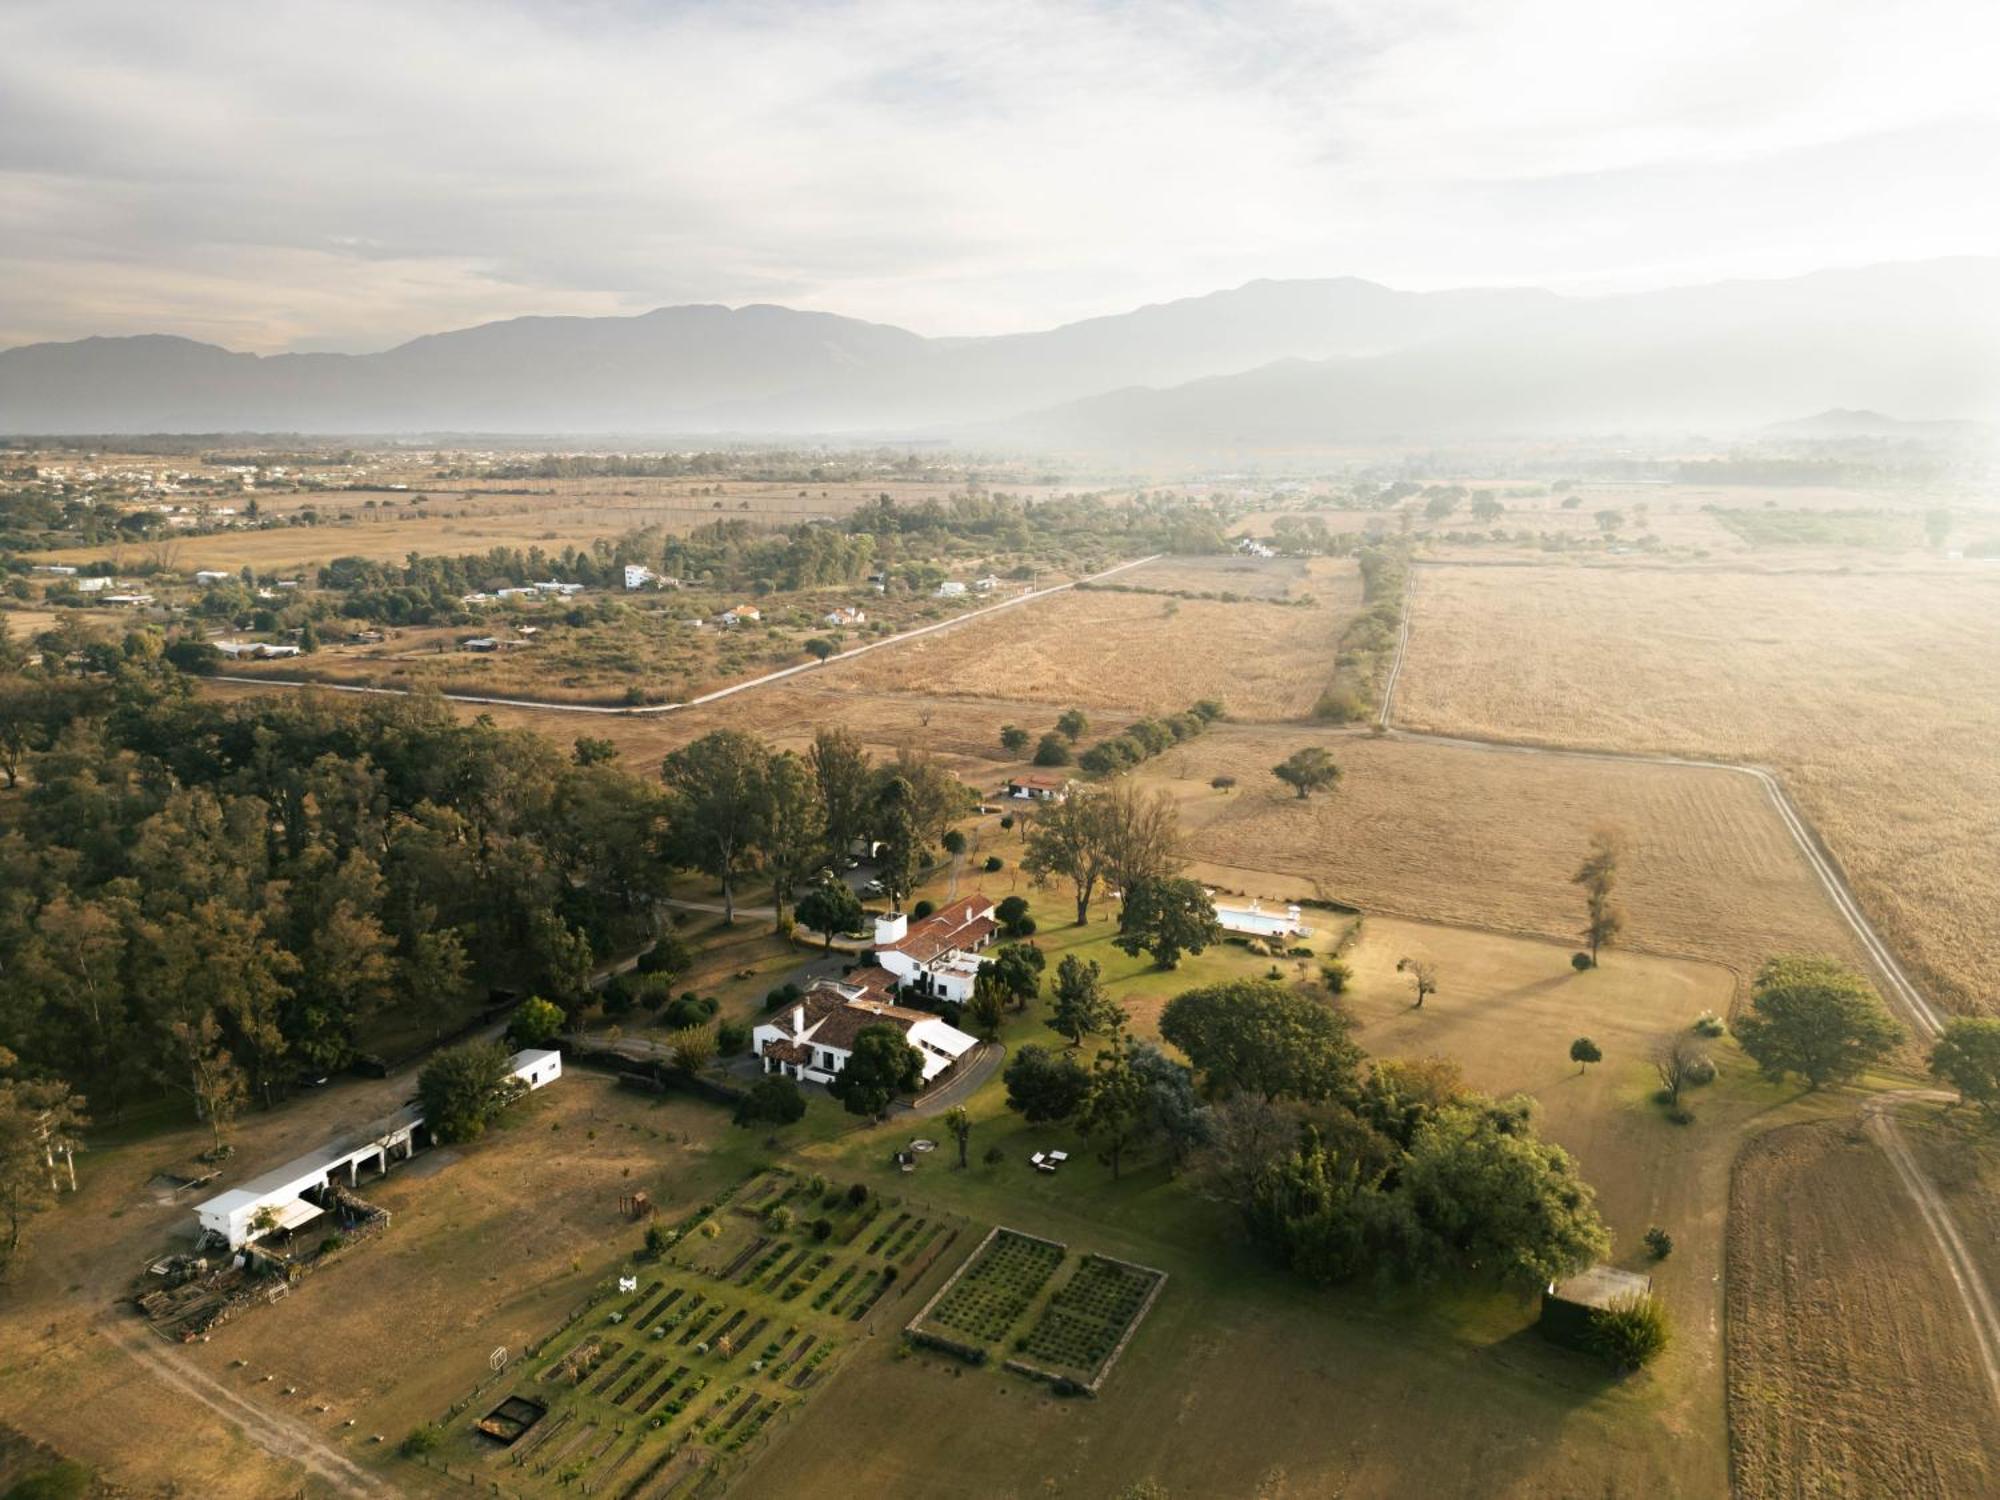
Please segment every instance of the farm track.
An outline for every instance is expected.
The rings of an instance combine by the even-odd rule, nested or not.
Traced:
[[[1083,579],[1028,592],[967,613],[870,642],[830,656],[826,660],[801,663],[702,694],[683,702],[640,706],[598,705],[445,692],[438,695],[449,701],[479,705],[554,711],[613,717],[652,717],[700,707],[782,680],[959,626],[1075,589],[1079,583],[1094,583],[1159,559],[1160,553],[1123,562]],[[213,674],[211,681],[289,688],[316,688],[328,691],[380,696],[409,696],[410,689],[235,674]]]
[[[1836,909],[1868,955],[1889,994],[1923,1040],[1934,1040],[1944,1031],[1943,1019],[1910,979],[1867,918],[1852,890],[1776,774],[1767,768],[1692,757],[1525,744],[1508,741],[1395,730],[1392,726],[1394,691],[1402,669],[1413,622],[1418,566],[1411,566],[1396,651],[1385,680],[1378,727],[1393,738],[1490,753],[1508,753],[1717,770],[1755,778]],[[1961,1298],[1996,1405],[2000,1405],[2000,1311],[1945,1202],[1901,1138],[1893,1113],[1900,1101],[1950,1098],[1930,1091],[1908,1090],[1874,1097],[1863,1105],[1864,1126],[1886,1155],[1942,1254]]]

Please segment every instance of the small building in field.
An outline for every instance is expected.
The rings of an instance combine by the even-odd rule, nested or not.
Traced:
[[[1058,771],[1029,770],[1010,776],[1006,784],[1005,795],[1016,800],[1030,800],[1046,802],[1059,802],[1067,799],[1074,779],[1066,773]]]
[[[549,580],[535,583],[533,587],[536,592],[543,594],[567,597],[584,592],[584,584]]]
[[[905,913],[875,919],[874,940],[877,964],[891,976],[899,992],[959,1003],[969,1002],[980,967],[988,961],[982,954],[999,932],[993,900],[976,892],[914,922]]]
[[[1650,1277],[1599,1263],[1562,1281],[1550,1283],[1545,1290],[1538,1326],[1546,1338],[1576,1348],[1588,1348],[1594,1315],[1619,1303],[1649,1295],[1653,1285]]]
[[[887,1025],[896,1028],[923,1059],[923,1085],[933,1085],[978,1045],[977,1039],[951,1026],[937,1015],[896,1005],[891,998],[892,976],[880,968],[857,971],[843,981],[819,980],[797,1002],[753,1030],[753,1052],[762,1060],[765,1072],[825,1084],[833,1081],[851,1056],[855,1040],[868,1026]]]
[[[108,593],[102,595],[102,602],[110,606],[137,608],[150,606],[155,602],[153,595],[146,593]]]
[[[986,575],[974,581],[972,586],[975,591],[982,593],[989,593],[998,588],[1000,580],[996,576]]]
[[[115,587],[115,579],[108,576],[97,576],[93,577],[77,577],[74,586],[79,593],[103,593]]]
[[[865,623],[866,617],[865,612],[858,608],[842,606],[834,609],[821,617],[823,624],[835,628],[860,626]]]
[[[229,581],[237,576],[226,570],[205,569],[196,571],[193,575],[194,582],[199,585],[207,586]]]
[[[961,581],[953,580],[948,580],[937,585],[936,597],[943,598],[956,598],[965,596],[969,590],[967,584]]]
[[[746,603],[731,608],[717,617],[717,624],[727,627],[732,627],[744,624],[762,622],[762,613],[756,606]]]
[[[221,641],[215,643],[218,651],[227,658],[260,660],[293,657],[303,654],[302,647],[296,645],[238,641]]]

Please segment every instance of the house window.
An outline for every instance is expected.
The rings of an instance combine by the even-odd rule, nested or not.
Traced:
[[[830,1051],[823,1050],[820,1054],[821,1061],[820,1065],[823,1071],[837,1071],[837,1066],[834,1054]]]

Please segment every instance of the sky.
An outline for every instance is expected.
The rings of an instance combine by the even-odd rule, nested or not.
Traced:
[[[1989,75],[2000,46],[2000,7],[1978,0],[1340,0],[1327,4],[905,0],[323,0],[9,0],[0,7],[0,346],[97,334],[172,332],[248,351],[378,349],[426,332],[530,313],[623,314],[681,302],[783,302],[946,335],[1020,331],[1271,277],[1358,275],[1408,289],[1527,283],[1587,294],[2000,249],[2000,95]]]

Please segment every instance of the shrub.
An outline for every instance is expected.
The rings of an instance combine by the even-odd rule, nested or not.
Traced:
[[[858,1207],[866,1203],[870,1195],[870,1190],[866,1184],[857,1182],[848,1189],[847,1195],[849,1203],[854,1206]]]
[[[746,1023],[738,1021],[722,1023],[717,1032],[717,1053],[723,1057],[735,1056],[747,1051],[752,1041],[751,1029]]]
[[[1072,759],[1069,744],[1060,734],[1052,732],[1041,737],[1032,762],[1038,767],[1057,767],[1069,765]]]
[[[653,946],[638,958],[636,968],[639,973],[647,975],[660,974],[672,978],[686,972],[692,963],[692,955],[685,942],[675,932],[669,931],[661,934]]]
[[[665,1008],[661,1016],[662,1024],[672,1030],[681,1030],[705,1024],[719,1008],[719,1003],[712,998],[699,998],[689,995],[684,995]]]
[[[738,1103],[734,1117],[734,1124],[745,1127],[760,1123],[783,1125],[794,1123],[806,1114],[806,1101],[796,1082],[787,1076],[768,1075],[757,1080]]]
[[[713,1218],[703,1219],[697,1231],[705,1238],[713,1240],[720,1237],[721,1227]]]
[[[774,1012],[794,1003],[801,998],[802,993],[798,985],[787,983],[768,992],[765,998],[764,1007],[767,1012]]]
[[[560,1006],[540,997],[531,997],[518,1007],[509,1020],[508,1036],[515,1046],[522,1048],[544,1048],[559,1035],[566,1021],[566,1015]],[[607,1010],[609,1006],[609,987],[607,987]]]
[[[766,1227],[780,1234],[790,1231],[796,1222],[796,1216],[790,1207],[781,1204],[771,1208],[766,1214],[764,1220]]]
[[[1672,1123],[1679,1125],[1689,1125],[1695,1122],[1696,1117],[1694,1111],[1683,1105],[1676,1104],[1667,1111],[1666,1118]]]
[[[1033,916],[1024,916],[1010,928],[1010,935],[1019,938],[1024,938],[1033,936],[1039,928]]]
[[[1671,1254],[1674,1244],[1671,1235],[1661,1227],[1653,1226],[1646,1231],[1643,1239],[1649,1251],[1656,1260],[1662,1260]]]
[[[654,1259],[658,1259],[664,1256],[673,1243],[673,1235],[664,1225],[656,1221],[648,1225],[644,1238],[644,1249],[647,1256]]]
[[[1726,1031],[1724,1023],[1711,1012],[1704,1012],[1693,1024],[1692,1028],[1697,1034],[1710,1038],[1722,1037]]]
[[[805,1190],[808,1195],[817,1198],[825,1197],[828,1192],[828,1182],[824,1175],[819,1173],[813,1173],[806,1179]]]
[[[823,1216],[814,1220],[811,1227],[812,1236],[817,1241],[825,1241],[831,1237],[833,1230],[833,1225],[831,1220]]]
[[[995,918],[1013,935],[1014,926],[1027,917],[1030,903],[1023,897],[1017,894],[1005,897],[995,907]]]
[[[1352,685],[1342,682],[1328,688],[1317,700],[1312,711],[1313,717],[1325,722],[1338,723],[1354,722],[1367,716],[1368,704]]]
[[[82,1500],[90,1491],[93,1475],[86,1466],[75,1460],[63,1459],[47,1468],[26,1475],[6,1492],[8,1500]]]
[[[1213,789],[1226,792],[1237,785],[1237,778],[1230,775],[1217,775],[1211,779],[1210,785]]]
[[[1620,1300],[1593,1313],[1589,1333],[1590,1345],[1614,1371],[1622,1374],[1637,1370],[1652,1361],[1667,1348],[1671,1337],[1670,1323],[1664,1306],[1655,1296],[1645,1295]]]
[[[622,983],[607,985],[602,993],[602,1007],[606,1015],[612,1017],[621,1017],[627,1015],[634,1009],[635,999],[629,989]]]
[[[400,1445],[400,1450],[405,1457],[417,1457],[435,1450],[441,1445],[445,1437],[444,1429],[438,1423],[424,1423],[410,1431]]]
[[[1582,951],[1574,952],[1571,959],[1572,968],[1578,972],[1586,971],[1594,967],[1594,962],[1589,953]]]
[[[1683,1080],[1686,1085],[1705,1085],[1713,1082],[1717,1074],[1716,1064],[1707,1055],[1691,1060],[1684,1069]]]
[[[1352,978],[1352,967],[1344,960],[1335,957],[1322,963],[1320,971],[1322,981],[1331,994],[1343,994]]]
[[[997,1165],[1004,1161],[1006,1154],[1003,1148],[997,1145],[993,1145],[988,1148],[983,1157],[986,1164],[991,1165]]]
[[[997,873],[1003,868],[1004,862],[998,855],[991,855],[985,859],[983,869],[988,873]]]
[[[933,914],[935,910],[934,903],[928,900],[918,900],[911,909],[911,916],[913,920],[921,920]]]
[[[338,1233],[334,1233],[326,1236],[321,1242],[318,1248],[318,1254],[324,1256],[335,1252],[344,1247],[346,1241],[344,1236]]]

